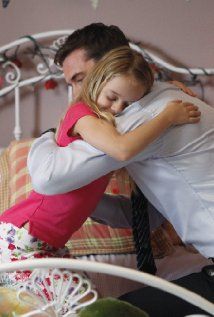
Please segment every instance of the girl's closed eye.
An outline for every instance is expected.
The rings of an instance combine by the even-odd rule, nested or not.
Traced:
[[[112,102],[117,101],[117,99],[118,98],[114,97],[107,96],[107,99]]]

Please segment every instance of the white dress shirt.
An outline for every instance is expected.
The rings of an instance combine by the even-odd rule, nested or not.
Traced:
[[[172,223],[183,242],[194,245],[203,256],[214,257],[214,109],[200,100],[185,94],[173,86],[165,83],[155,83],[152,92],[146,96],[138,103],[131,105],[116,117],[118,131],[125,132],[151,119],[161,112],[169,100],[181,99],[197,104],[202,114],[200,124],[187,124],[170,128],[142,152],[129,161],[123,162],[117,161],[79,139],[66,147],[58,147],[55,142],[53,133],[47,133],[35,141],[31,149],[28,160],[28,165],[34,189],[42,194],[53,194],[66,192],[78,188],[111,171],[126,166],[129,173],[142,191],[159,212]]]

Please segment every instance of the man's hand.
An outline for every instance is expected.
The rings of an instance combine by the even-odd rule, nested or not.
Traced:
[[[170,83],[174,84],[176,86],[180,89],[185,93],[193,97],[196,97],[197,96],[191,89],[186,86],[181,82],[174,80],[175,81],[170,81]]]

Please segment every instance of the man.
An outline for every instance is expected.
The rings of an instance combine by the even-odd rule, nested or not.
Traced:
[[[29,157],[28,164],[34,189],[45,194],[52,194],[66,192],[83,186],[108,172],[125,166],[137,185],[159,212],[173,224],[184,243],[192,244],[203,255],[208,258],[214,256],[214,204],[212,200],[212,195],[214,187],[214,148],[213,144],[214,132],[214,109],[200,101],[184,94],[175,87],[164,83],[154,84],[153,91],[141,100],[141,104],[137,103],[126,108],[124,112],[116,118],[117,126],[121,132],[125,132],[154,117],[162,110],[169,100],[176,99],[184,99],[199,106],[202,113],[201,122],[197,125],[187,125],[171,128],[161,137],[144,151],[128,162],[118,162],[100,152],[82,141],[77,141],[65,148],[60,148],[56,146],[54,135],[50,133],[45,134],[33,144]],[[114,28],[114,34],[119,32],[121,40],[119,44],[114,37],[107,41],[103,31],[106,27],[101,24],[94,24],[77,31],[72,41],[67,41],[64,46],[56,55],[56,63],[62,66],[67,84],[72,85],[74,96],[78,94],[83,80],[87,73],[98,59],[110,48],[120,45],[127,45],[127,40],[121,31],[113,26],[107,28],[110,34]],[[101,38],[102,48],[96,47],[94,39],[97,36]],[[97,53],[91,54],[90,47],[92,42],[94,46],[92,51]],[[80,35],[84,29],[84,40]]]
[[[180,93],[175,87],[164,84],[156,84],[151,94],[147,95],[139,104],[131,105],[117,119],[117,125],[121,132],[125,132],[150,119],[161,111],[163,107],[169,100],[184,98],[188,101],[197,103],[202,113],[201,123],[197,125],[186,125],[172,128],[156,141],[145,151],[129,162],[119,163],[82,141],[76,141],[64,149],[56,146],[54,133],[46,133],[34,142],[28,160],[28,165],[35,190],[45,194],[63,193],[80,187],[113,170],[126,166],[128,170],[139,187],[162,214],[158,213],[152,205],[149,206],[149,214],[154,226],[159,224],[162,219],[162,215],[172,222],[183,241],[194,245],[206,257],[214,257],[214,208],[212,200],[214,181],[214,148],[213,144],[214,134],[214,110],[203,103]],[[64,46],[66,52],[57,53],[56,62],[62,65],[66,81],[73,87],[73,95],[76,96],[80,90],[82,81],[93,65],[105,52],[120,45],[128,45],[123,33],[116,27],[112,26],[108,27],[101,24],[92,24],[78,31],[71,38],[70,44]],[[189,314],[199,312],[194,308],[179,302],[168,294],[160,295],[155,289],[145,288],[122,297],[126,300],[146,309],[152,315],[166,316],[165,306],[171,301],[170,312],[177,311],[179,316],[188,312]],[[104,196],[93,215],[94,219],[114,227],[130,227],[132,221],[130,201],[124,198]],[[213,283],[207,282],[207,275],[202,273],[195,273],[175,282],[204,296],[210,301],[213,297]],[[158,297],[163,304],[156,304],[157,310],[153,309],[154,305],[150,298]],[[91,43],[100,43],[94,47],[98,54],[90,54]],[[141,297],[146,298],[142,304]],[[120,44],[116,42],[118,37]]]

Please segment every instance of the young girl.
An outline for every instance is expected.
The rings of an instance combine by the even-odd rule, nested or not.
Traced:
[[[130,104],[138,100],[150,91],[153,83],[153,75],[147,63],[140,54],[127,47],[121,47],[110,52],[104,56],[102,60],[97,63],[90,74],[86,79],[81,93],[75,103],[69,106],[67,112],[58,129],[57,140],[58,145],[63,147],[77,139],[82,139],[118,160],[128,160],[142,150],[169,127],[174,124],[194,123],[199,121],[200,114],[195,105],[179,101],[171,102],[156,118],[132,131],[122,135],[117,131],[114,125],[114,117]],[[32,191],[27,199],[5,211],[0,217],[0,263],[31,258],[50,257],[61,257],[68,256],[68,251],[64,246],[73,233],[77,230],[92,213],[104,192],[109,180],[109,175],[105,175],[99,179],[80,189],[63,194],[48,196],[42,195]],[[13,274],[15,280],[26,277]]]

